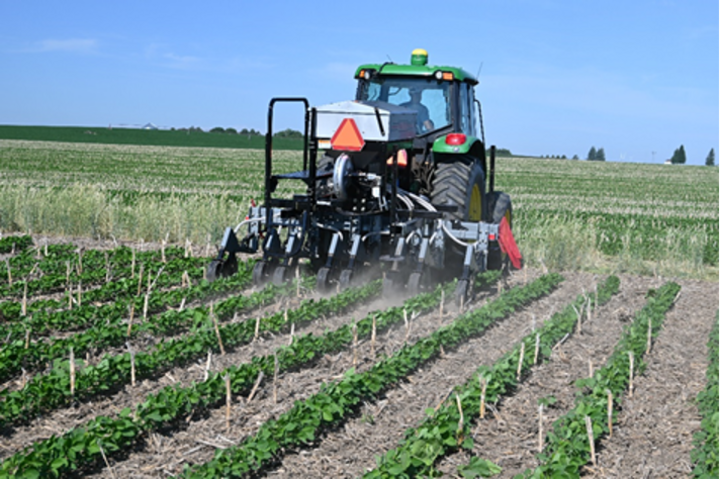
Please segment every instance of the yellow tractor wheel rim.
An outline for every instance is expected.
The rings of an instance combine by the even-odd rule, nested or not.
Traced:
[[[482,197],[479,186],[475,184],[472,189],[469,208],[469,221],[482,221]]]

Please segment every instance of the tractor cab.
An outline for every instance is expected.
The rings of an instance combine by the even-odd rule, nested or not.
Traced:
[[[450,133],[463,133],[474,137],[478,136],[479,103],[474,98],[473,86],[477,84],[477,80],[462,69],[451,67],[436,67],[427,65],[427,51],[420,49],[413,51],[410,65],[397,65],[392,63],[378,64],[368,64],[358,67],[355,76],[358,80],[356,101],[381,101],[417,111],[417,122],[416,129],[417,137],[426,139],[431,142],[443,135]]]

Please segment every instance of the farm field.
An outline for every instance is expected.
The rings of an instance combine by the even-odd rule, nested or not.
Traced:
[[[15,140],[0,140],[0,229],[4,232],[27,232],[55,236],[89,236],[99,239],[159,241],[167,238],[172,243],[216,244],[226,226],[235,224],[246,215],[250,200],[263,194],[264,151],[249,149],[172,147],[93,144]],[[555,270],[583,270],[610,273],[626,273],[718,279],[718,168],[707,167],[656,165],[517,158],[498,158],[496,188],[509,192],[513,198],[516,238],[528,264]],[[278,149],[273,156],[278,168],[290,171],[302,168],[302,152]]]
[[[264,152],[253,149],[172,147],[0,140],[0,317],[0,477],[415,477],[443,475],[447,477],[683,477],[717,475],[718,175],[717,168],[498,158],[496,186],[512,195],[516,236],[528,267],[503,278],[488,273],[476,277],[476,295],[461,311],[450,302],[452,283],[410,298],[382,299],[380,282],[373,279],[323,297],[314,290],[314,279],[301,274],[287,287],[251,287],[252,258],[243,258],[237,275],[208,284],[203,270],[223,229],[244,217],[250,200],[261,196]],[[300,152],[276,151],[277,164],[288,171],[303,161]]]
[[[3,286],[3,353],[0,400],[0,477],[70,476],[103,477],[231,476],[306,477],[410,477],[441,472],[457,476],[458,467],[496,470],[502,478],[537,469],[551,475],[557,468],[594,477],[683,476],[693,471],[693,434],[700,431],[702,417],[694,399],[706,386],[712,351],[704,347],[717,327],[718,284],[688,279],[672,281],[659,277],[611,276],[577,272],[549,273],[530,268],[500,280],[488,274],[477,279],[485,285],[463,312],[444,302],[441,289],[391,303],[381,298],[377,280],[321,299],[312,289],[313,280],[259,291],[248,286],[251,263],[243,263],[237,276],[209,284],[202,280],[201,248],[130,246],[79,251],[63,243],[4,255],[10,273]],[[587,438],[572,436],[576,451],[564,449],[560,466],[538,456],[538,404],[544,403],[545,444],[552,443],[552,422],[573,412],[576,392],[591,394],[597,383],[613,377],[613,435],[609,435],[604,409],[583,411],[595,420],[595,465],[590,461]],[[481,377],[486,383],[485,415],[479,419]],[[634,352],[634,379],[630,398],[628,352]]]

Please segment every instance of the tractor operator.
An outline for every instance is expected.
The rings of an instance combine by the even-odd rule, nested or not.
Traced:
[[[435,126],[429,117],[429,112],[427,107],[421,103],[422,89],[416,87],[412,87],[409,89],[410,101],[401,104],[398,106],[409,108],[417,111],[417,132],[421,134],[433,130]]]

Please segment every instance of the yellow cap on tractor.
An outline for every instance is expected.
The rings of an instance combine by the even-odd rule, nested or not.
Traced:
[[[423,49],[416,49],[412,51],[411,60],[411,64],[414,65],[423,66],[427,64],[428,60],[428,52]]]

